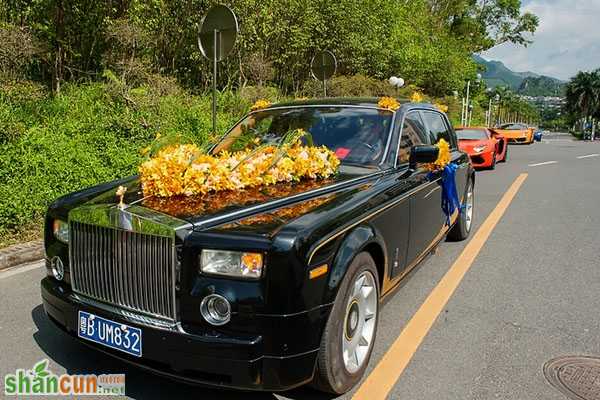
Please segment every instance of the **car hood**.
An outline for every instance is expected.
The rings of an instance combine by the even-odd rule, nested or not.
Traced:
[[[135,178],[124,184],[127,189],[124,199],[124,210],[136,215],[144,214],[146,219],[151,213],[156,216],[155,220],[159,220],[161,215],[174,221],[179,220],[182,224],[191,225],[194,230],[202,230],[221,225],[229,229],[244,230],[252,229],[254,232],[268,234],[290,221],[312,212],[331,203],[353,189],[377,178],[381,174],[380,170],[356,168],[355,170],[343,172],[330,179],[283,183],[237,191],[226,191],[199,196],[178,196],[166,198],[144,197],[139,179]],[[78,215],[99,207],[117,209],[118,200],[114,186],[76,208]]]
[[[490,140],[477,140],[461,139],[463,140],[459,140],[459,149],[466,152],[470,154],[475,152],[474,149],[476,147],[486,146],[490,144]]]
[[[526,136],[530,134],[530,130],[509,130],[495,129],[495,132],[507,138],[517,138]]]

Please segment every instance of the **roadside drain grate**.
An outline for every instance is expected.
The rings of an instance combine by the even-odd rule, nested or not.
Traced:
[[[568,356],[554,359],[547,362],[543,368],[544,375],[550,384],[565,394],[568,398],[576,400],[600,400],[600,358],[581,356]]]

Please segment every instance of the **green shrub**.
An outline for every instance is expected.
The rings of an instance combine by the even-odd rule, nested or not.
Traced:
[[[148,145],[159,132],[165,136],[183,134],[199,144],[216,139],[212,133],[211,96],[193,96],[170,90],[171,95],[158,95],[148,87],[133,89],[126,93],[136,105],[112,95],[106,90],[108,84],[65,85],[61,95],[53,98],[45,96],[33,101],[24,98],[0,96],[0,129],[11,132],[0,141],[0,244],[22,227],[41,221],[48,204],[60,196],[89,186],[134,174],[141,160],[140,150]],[[219,94],[218,132],[224,133],[247,109],[246,103],[230,92]]]
[[[278,88],[267,86],[246,86],[241,89],[239,95],[249,106],[258,100],[263,99],[269,100],[274,103],[281,100],[282,98]]]
[[[350,76],[336,76],[327,81],[327,97],[369,97],[392,96],[396,96],[397,92],[388,82],[358,74]],[[323,97],[323,86],[321,81],[313,80],[309,80],[305,82],[302,93],[311,98]]]

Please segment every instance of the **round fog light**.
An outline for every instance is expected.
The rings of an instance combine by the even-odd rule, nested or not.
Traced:
[[[215,294],[211,294],[203,299],[200,306],[201,313],[204,319],[212,325],[219,326],[226,324],[230,320],[231,314],[230,302],[222,296]]]
[[[63,280],[64,276],[64,265],[60,257],[56,256],[51,260],[51,270],[53,275],[56,279],[60,281]]]

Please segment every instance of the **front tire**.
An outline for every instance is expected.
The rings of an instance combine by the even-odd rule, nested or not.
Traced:
[[[472,179],[469,179],[466,191],[464,205],[464,209],[460,213],[457,221],[450,231],[447,236],[451,241],[463,241],[469,237],[472,226],[474,202],[474,187]]]
[[[504,157],[502,161],[504,163],[506,163],[508,159],[508,147],[506,147]]]
[[[494,170],[496,167],[496,159],[497,155],[495,151],[492,155],[492,160],[491,164],[489,168],[490,170]]]
[[[322,336],[313,386],[319,390],[339,395],[347,392],[361,380],[368,365],[376,335],[379,306],[379,295],[378,274],[375,262],[367,252],[361,252],[354,259],[350,265],[341,284],[323,334]]]

